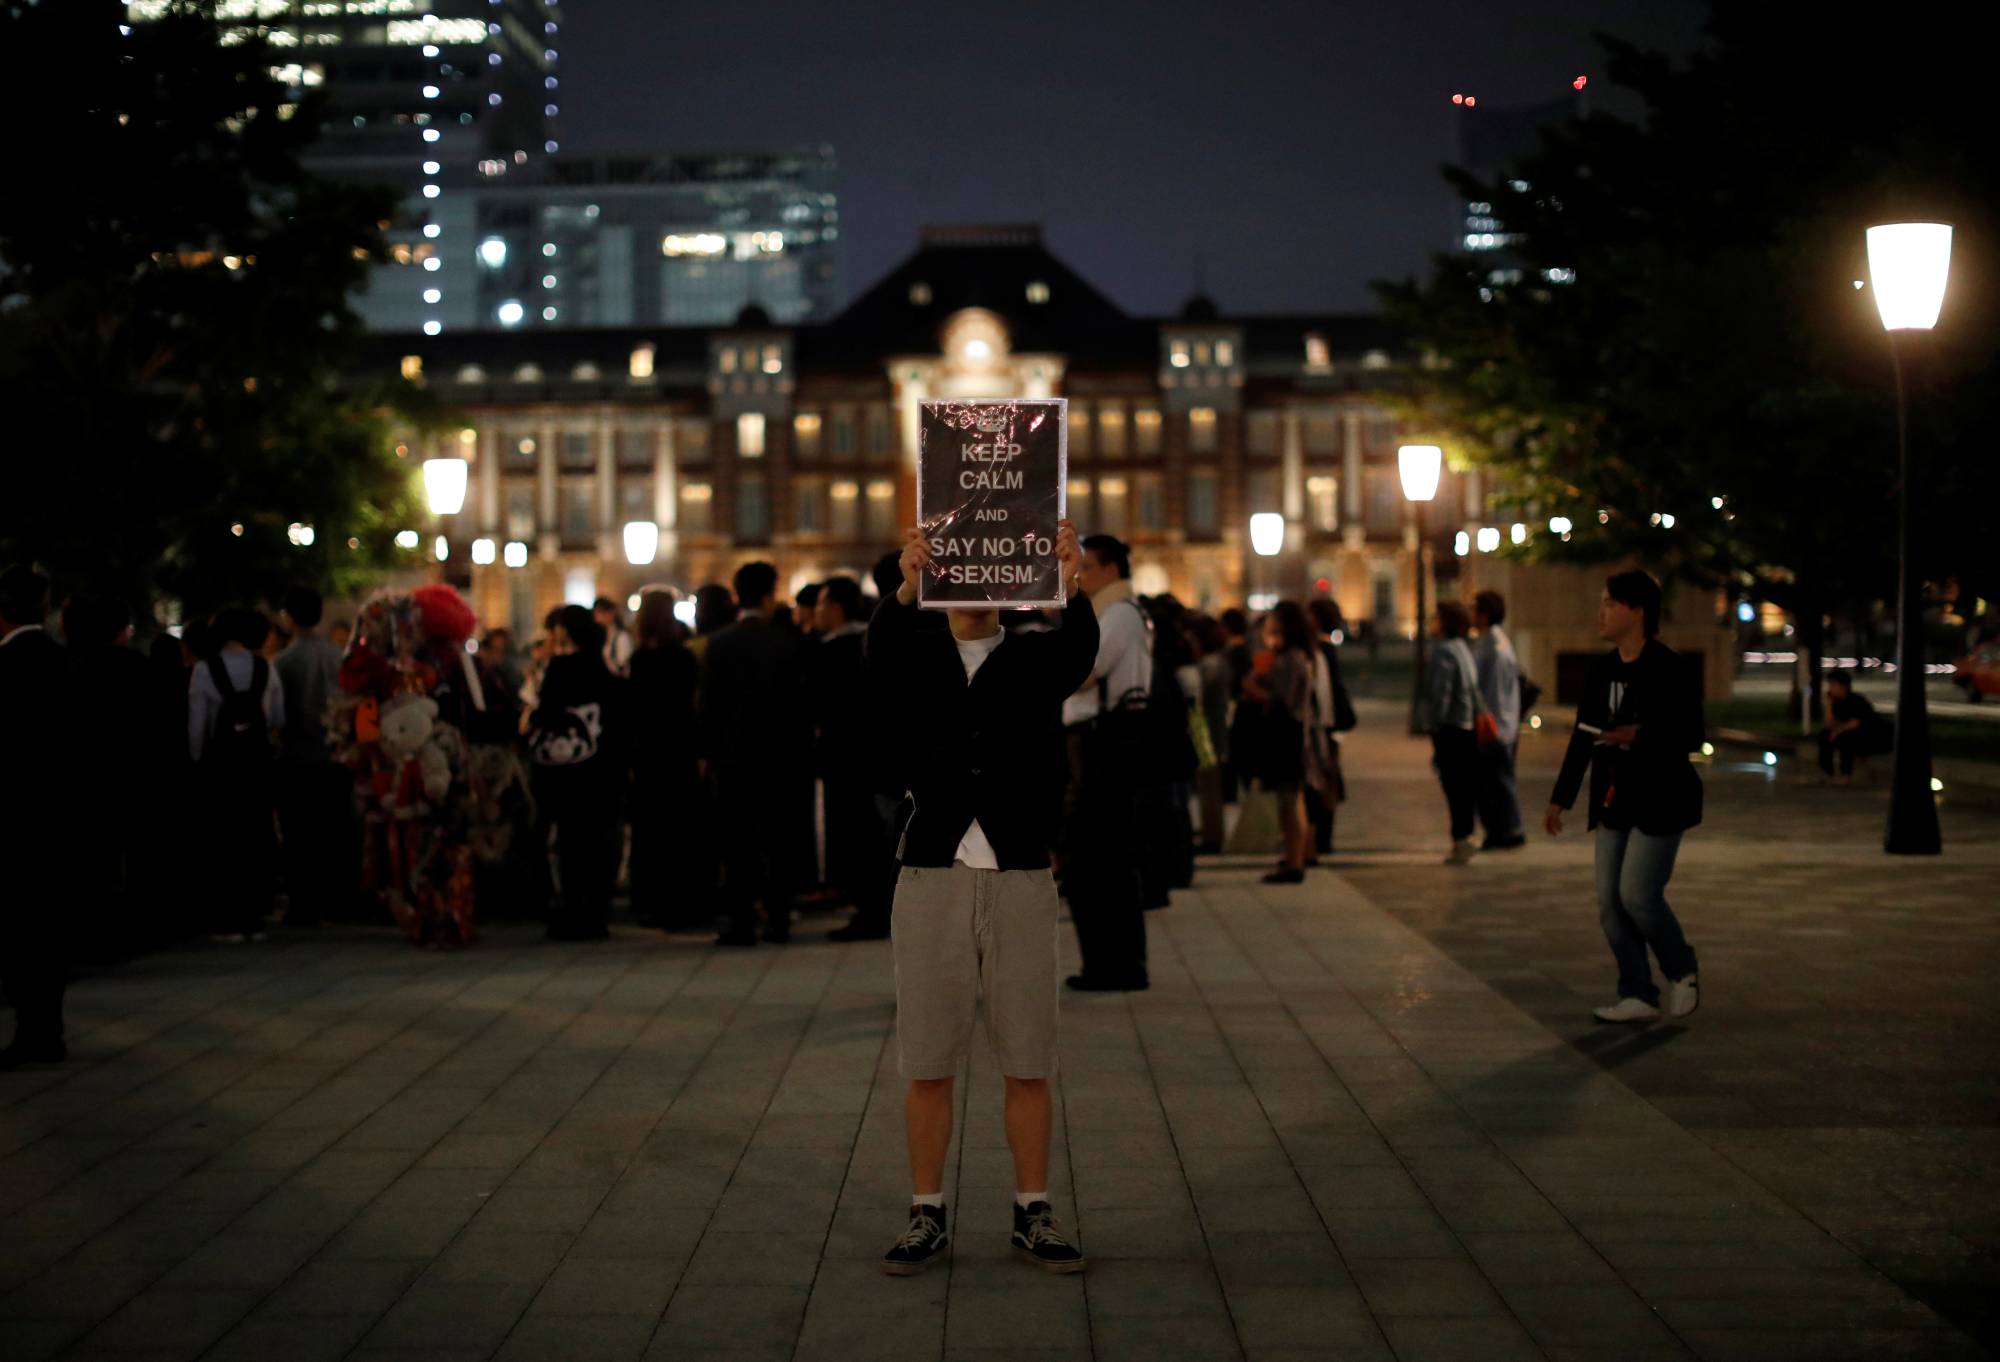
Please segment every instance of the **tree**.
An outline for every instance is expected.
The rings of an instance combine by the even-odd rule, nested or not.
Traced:
[[[1928,456],[1922,510],[1930,525],[1919,567],[1929,577],[1994,575],[1983,527],[2000,492],[1994,461],[1992,272],[2000,174],[1974,133],[1982,92],[1968,47],[1954,53],[1918,3],[1864,33],[1805,21],[1783,7],[1717,6],[1704,49],[1683,63],[1605,37],[1609,81],[1637,96],[1638,118],[1601,113],[1550,129],[1539,149],[1491,184],[1449,168],[1446,177],[1466,200],[1490,202],[1509,239],[1505,262],[1477,253],[1438,257],[1429,278],[1377,286],[1390,314],[1432,358],[1417,376],[1416,409],[1460,460],[1493,467],[1522,511],[1572,520],[1570,540],[1539,534],[1526,552],[1569,559],[1634,555],[1666,575],[1776,601],[1794,613],[1817,667],[1822,615],[1859,611],[1894,591],[1896,466],[1887,346],[1865,280],[1864,227],[1876,221],[1939,217],[1957,224],[1954,284],[1939,331],[1915,365],[1912,440]]]
[[[0,51],[63,61],[63,79],[9,82],[26,172],[0,208],[0,377],[38,441],[16,449],[0,511],[0,557],[42,562],[64,592],[87,591],[126,599],[146,618],[156,598],[174,597],[193,615],[233,599],[269,597],[296,580],[347,590],[392,558],[394,526],[410,523],[412,480],[388,433],[392,413],[411,419],[407,384],[360,390],[337,384],[359,330],[346,298],[383,254],[382,226],[394,210],[394,192],[332,183],[305,173],[299,159],[318,127],[314,108],[292,106],[270,68],[283,59],[259,39],[222,47],[206,6],[180,2],[156,22],[122,28],[122,4],[0,6]]]

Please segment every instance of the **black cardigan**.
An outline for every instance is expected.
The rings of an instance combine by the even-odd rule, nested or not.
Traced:
[[[870,685],[887,699],[897,717],[893,727],[877,736],[894,747],[914,804],[897,856],[906,866],[949,867],[971,822],[976,816],[1002,870],[1046,868],[1067,772],[1060,705],[1091,675],[1099,640],[1097,619],[1086,595],[1071,598],[1058,629],[1044,633],[1008,633],[968,685],[955,641],[947,629],[930,624],[918,607],[885,599],[868,627],[867,650]]]
[[[1605,729],[1636,723],[1639,732],[1630,750],[1598,745],[1596,734],[1574,730],[1550,800],[1566,810],[1574,804],[1586,765],[1592,774],[1588,825],[1663,834],[1681,831],[1701,823],[1703,794],[1700,779],[1687,755],[1703,743],[1704,723],[1699,694],[1678,654],[1656,639],[1649,639],[1634,664],[1625,694],[1615,714],[1610,703],[1611,670],[1618,653],[1613,649],[1592,663],[1577,710],[1578,723]]]

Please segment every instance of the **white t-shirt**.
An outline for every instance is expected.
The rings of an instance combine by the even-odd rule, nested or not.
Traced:
[[[1093,674],[1105,681],[1104,693],[1114,708],[1129,691],[1150,692],[1152,658],[1146,618],[1129,595],[1111,604],[1098,617],[1100,643]],[[1064,700],[1062,720],[1066,727],[1082,723],[1098,716],[1100,687],[1094,682]]]
[[[974,869],[998,870],[997,856],[975,817],[969,825],[956,851],[956,861]],[[969,684],[984,663],[1005,639],[1005,631],[997,631],[989,637],[975,640],[954,639]]]

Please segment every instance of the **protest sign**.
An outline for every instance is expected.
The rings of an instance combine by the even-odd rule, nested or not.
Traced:
[[[1012,399],[983,401],[926,401],[921,404],[918,464],[918,522],[929,542],[934,562],[921,583],[920,604],[931,609],[1060,606],[1064,600],[1055,548],[1058,521],[1065,512],[1066,406],[1065,399]]]

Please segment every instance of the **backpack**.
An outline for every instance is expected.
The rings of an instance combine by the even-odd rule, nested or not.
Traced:
[[[205,664],[222,698],[210,737],[203,749],[203,765],[225,772],[258,773],[268,767],[274,757],[268,720],[264,710],[264,697],[269,681],[269,665],[262,656],[253,655],[251,680],[247,689],[239,692],[233,686],[222,657],[210,657]]]

